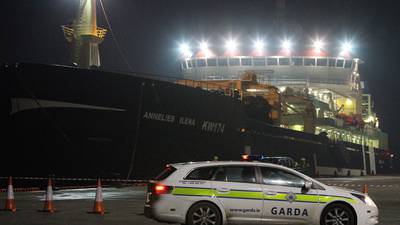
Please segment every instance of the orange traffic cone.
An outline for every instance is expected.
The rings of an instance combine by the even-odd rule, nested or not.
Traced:
[[[46,193],[46,197],[44,205],[43,210],[38,210],[41,212],[45,212],[54,213],[56,211],[53,204],[53,198],[52,181],[50,177],[48,180],[48,184]]]
[[[368,185],[365,184],[363,188],[363,192],[364,194],[368,194]]]
[[[12,177],[10,176],[8,180],[8,184],[7,197],[4,210],[7,211],[15,212],[16,210],[16,204],[15,204],[13,188],[12,181]]]
[[[100,177],[97,181],[97,185],[96,192],[95,201],[93,209],[93,211],[87,213],[101,214],[104,214],[105,212],[105,210],[103,201],[102,190]]]

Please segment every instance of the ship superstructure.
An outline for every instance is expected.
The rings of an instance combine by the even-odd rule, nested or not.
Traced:
[[[261,51],[250,51],[247,55],[237,50],[228,52],[229,48],[233,48],[233,43],[226,43],[227,50],[217,54],[218,50],[209,49],[206,44],[202,43],[198,51],[190,52],[188,46],[183,48],[181,66],[184,78],[202,81],[208,83],[241,80],[245,74],[252,73],[256,75],[258,83],[277,87],[280,98],[280,113],[279,120],[274,120],[277,126],[304,132],[323,135],[334,141],[343,141],[365,146],[369,149],[369,154],[373,155],[373,148],[388,149],[388,135],[379,129],[379,120],[372,108],[371,95],[363,93],[364,84],[360,76],[360,66],[364,62],[360,59],[350,55],[348,42],[336,56],[330,56],[318,46],[300,53],[296,53],[289,50],[289,43],[284,43],[282,49],[275,54],[265,54]],[[262,95],[266,90],[250,88],[237,90],[243,95],[249,93]],[[323,45],[314,42],[314,46]],[[258,48],[263,46],[259,43]]]

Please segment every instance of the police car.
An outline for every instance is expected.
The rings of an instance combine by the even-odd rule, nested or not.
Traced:
[[[210,162],[201,162],[170,164],[148,187],[147,198],[145,204],[145,216],[161,222],[167,222],[191,225],[217,225],[234,223],[239,224],[251,223],[264,224],[307,224],[330,225],[370,225],[378,223],[378,208],[368,195],[354,191],[327,186],[295,170],[275,164],[256,162],[214,161]]]

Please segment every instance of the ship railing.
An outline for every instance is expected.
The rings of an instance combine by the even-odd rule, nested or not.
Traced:
[[[277,86],[288,85],[309,85],[313,83],[318,84],[327,84],[346,85],[350,83],[345,80],[331,79],[326,79],[313,78],[309,79],[260,79],[260,83],[267,83],[271,85]]]
[[[203,81],[205,80],[194,80],[184,79],[180,77],[169,76],[152,74],[144,73],[132,73],[136,76],[161,81],[194,88],[201,89],[207,91],[214,92],[218,94],[225,95],[233,97],[237,99],[240,99],[243,95],[242,91],[237,90],[234,85],[230,85],[222,83],[214,82],[211,80]],[[231,81],[241,81],[239,80],[228,80]]]
[[[65,26],[61,26],[61,27],[63,31],[64,35],[68,42],[71,42],[73,40],[74,36],[74,29],[70,26],[69,26],[63,25]]]
[[[102,28],[98,27],[97,28],[97,35],[96,36],[100,38],[104,38],[107,32],[107,29]]]
[[[192,80],[182,79],[184,80],[179,80],[175,81],[176,84],[180,84],[181,85],[204,90],[217,93],[218,94],[232,97],[236,99],[240,99],[243,95],[243,91],[237,90],[234,86],[226,84],[219,83],[211,81],[204,81]]]
[[[70,42],[73,40],[76,34],[76,30],[78,30],[81,32],[86,31],[84,32],[88,32],[95,36],[99,38],[103,38],[106,36],[107,30],[107,29],[102,28],[98,27],[81,25],[63,25],[65,26],[61,26],[64,33],[65,38]],[[94,33],[92,32],[94,29]]]
[[[154,75],[156,74],[135,73],[136,76],[158,80],[176,84],[195,88],[199,88],[208,91],[226,90],[230,89],[229,90],[235,89],[230,85],[214,82],[211,80],[204,81],[200,80],[195,80],[183,79],[178,77],[168,76]]]

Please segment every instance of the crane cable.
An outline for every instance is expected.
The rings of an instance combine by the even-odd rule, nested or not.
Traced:
[[[125,56],[121,48],[119,43],[116,38],[112,29],[111,26],[110,22],[104,7],[103,2],[102,0],[98,0],[100,1],[100,3],[104,17],[105,17],[106,22],[111,34],[111,36],[114,42],[121,57],[126,65],[130,71],[131,72],[133,72],[133,70],[131,66]]]

